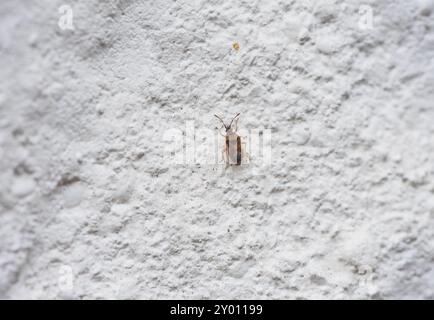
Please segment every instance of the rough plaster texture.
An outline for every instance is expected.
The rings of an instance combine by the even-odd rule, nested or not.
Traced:
[[[218,298],[291,298],[350,299],[434,298],[434,1],[422,1],[216,1],[47,1],[1,0],[0,13],[0,298]],[[195,127],[217,128],[215,113],[228,117],[241,111],[240,125],[245,129],[268,128],[272,131],[273,161],[269,167],[253,170],[256,164],[225,170],[223,165],[171,165],[167,160],[162,134],[170,128],[184,129],[186,120],[195,120]],[[62,30],[58,25],[60,5],[71,5],[75,30]],[[374,15],[372,29],[363,24],[363,5],[369,5]],[[241,45],[238,52],[231,47],[235,41]]]

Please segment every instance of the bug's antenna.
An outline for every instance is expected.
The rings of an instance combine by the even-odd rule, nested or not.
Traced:
[[[227,127],[222,119],[218,116],[214,114],[214,116],[218,118],[223,124],[223,125],[226,129]]]
[[[234,116],[229,125],[230,128],[232,124],[232,123],[240,114],[239,112],[236,116]]]

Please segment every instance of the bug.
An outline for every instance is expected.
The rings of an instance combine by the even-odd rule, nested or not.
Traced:
[[[223,125],[220,130],[224,127],[226,131],[224,135],[220,133],[221,135],[225,137],[225,146],[223,152],[224,158],[227,164],[232,165],[241,165],[242,159],[242,144],[241,137],[237,133],[238,120],[241,113],[237,113],[232,119],[228,126],[218,115],[213,115],[220,120]]]

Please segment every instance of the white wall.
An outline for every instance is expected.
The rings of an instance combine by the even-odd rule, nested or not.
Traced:
[[[434,1],[345,1],[345,7],[334,1],[182,1],[40,1],[33,3],[3,0],[0,5],[0,298],[434,298],[434,179],[434,62]],[[206,128],[216,133],[219,125],[214,113],[229,118],[241,111],[240,130],[262,129],[272,133],[272,163],[261,168],[253,156],[249,165],[225,169],[223,164],[171,164],[163,137],[170,129],[185,130],[186,121],[194,121],[195,130]],[[74,30],[65,29],[67,11],[57,11],[64,4],[71,5]]]

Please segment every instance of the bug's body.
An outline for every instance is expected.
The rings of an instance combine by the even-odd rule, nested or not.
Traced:
[[[229,125],[226,125],[221,118],[216,115],[215,116],[223,123],[223,127],[226,129],[225,140],[224,158],[225,158],[227,164],[232,165],[241,165],[242,161],[242,143],[241,138],[236,132],[238,119],[236,120],[235,125],[235,129],[232,128],[232,123],[240,114],[238,113],[232,120]]]
[[[239,165],[241,164],[242,156],[242,152],[241,137],[239,136],[235,133],[230,133],[232,134],[227,134],[225,137],[226,143],[226,147],[225,151],[227,159],[228,164],[234,164]]]

